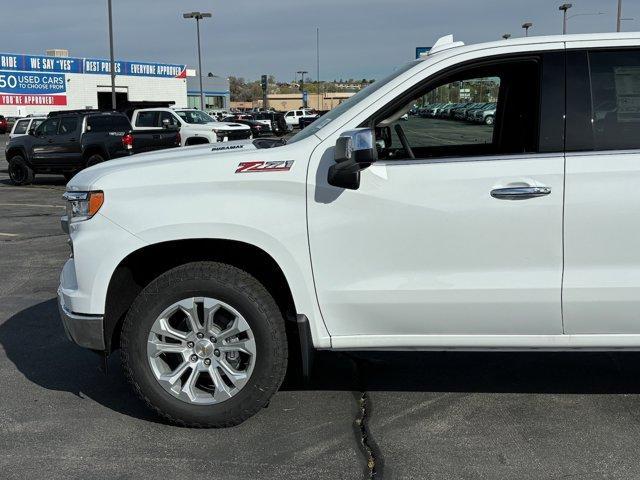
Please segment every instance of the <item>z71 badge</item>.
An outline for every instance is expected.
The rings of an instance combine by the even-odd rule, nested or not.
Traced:
[[[270,161],[266,162],[260,161],[243,162],[239,163],[238,167],[235,173],[269,172],[284,171],[289,171],[295,161],[291,160],[289,161]]]

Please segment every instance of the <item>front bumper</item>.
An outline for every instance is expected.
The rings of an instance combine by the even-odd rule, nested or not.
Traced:
[[[79,346],[93,350],[101,351],[105,351],[103,316],[99,315],[89,315],[77,314],[70,311],[65,305],[62,292],[58,289],[58,306],[59,312],[67,337]]]

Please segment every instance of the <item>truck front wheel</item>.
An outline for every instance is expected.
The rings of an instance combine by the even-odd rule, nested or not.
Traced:
[[[122,360],[125,373],[135,392],[153,409],[171,423],[192,427],[225,427],[239,424],[266,406],[283,381],[286,370],[288,352],[284,320],[276,303],[261,283],[245,272],[230,265],[214,262],[193,262],[170,270],[151,282],[137,297],[125,318],[121,336]]]
[[[34,179],[34,171],[25,161],[20,155],[15,155],[9,160],[8,171],[11,182],[15,185],[28,185],[32,183]]]

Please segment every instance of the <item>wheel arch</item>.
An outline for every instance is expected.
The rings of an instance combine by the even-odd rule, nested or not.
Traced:
[[[191,136],[193,137],[188,137],[185,141],[185,146],[199,145],[212,143],[211,142],[207,137],[199,136]]]
[[[21,155],[24,160],[27,164],[31,165],[31,164],[30,160],[26,154],[26,149],[22,146],[16,146],[9,148],[6,153],[6,160],[8,161],[13,157],[17,155]]]
[[[93,145],[89,145],[84,148],[83,154],[83,158],[85,162],[94,154],[98,154],[104,157],[105,160],[108,160],[110,158],[106,150],[103,146],[94,144]]]
[[[290,283],[281,267],[271,255],[261,248],[251,244],[235,240],[203,238],[196,239],[172,240],[148,245],[132,252],[121,260],[113,272],[108,285],[105,302],[104,329],[107,353],[119,347],[121,325],[132,303],[142,289],[161,274],[179,265],[194,261],[217,261],[233,265],[252,275],[260,281],[274,298],[286,320],[296,320],[297,311]]]

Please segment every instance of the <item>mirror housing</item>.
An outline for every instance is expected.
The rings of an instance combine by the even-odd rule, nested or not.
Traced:
[[[360,171],[368,167],[377,160],[377,149],[375,143],[375,134],[370,128],[360,128],[354,130],[346,131],[337,139],[334,151],[334,159],[336,163],[329,168],[328,177],[328,183],[333,186],[355,190],[359,188],[360,180]]]
[[[28,135],[33,136],[35,136],[35,130],[34,128],[30,128],[28,132]]]

